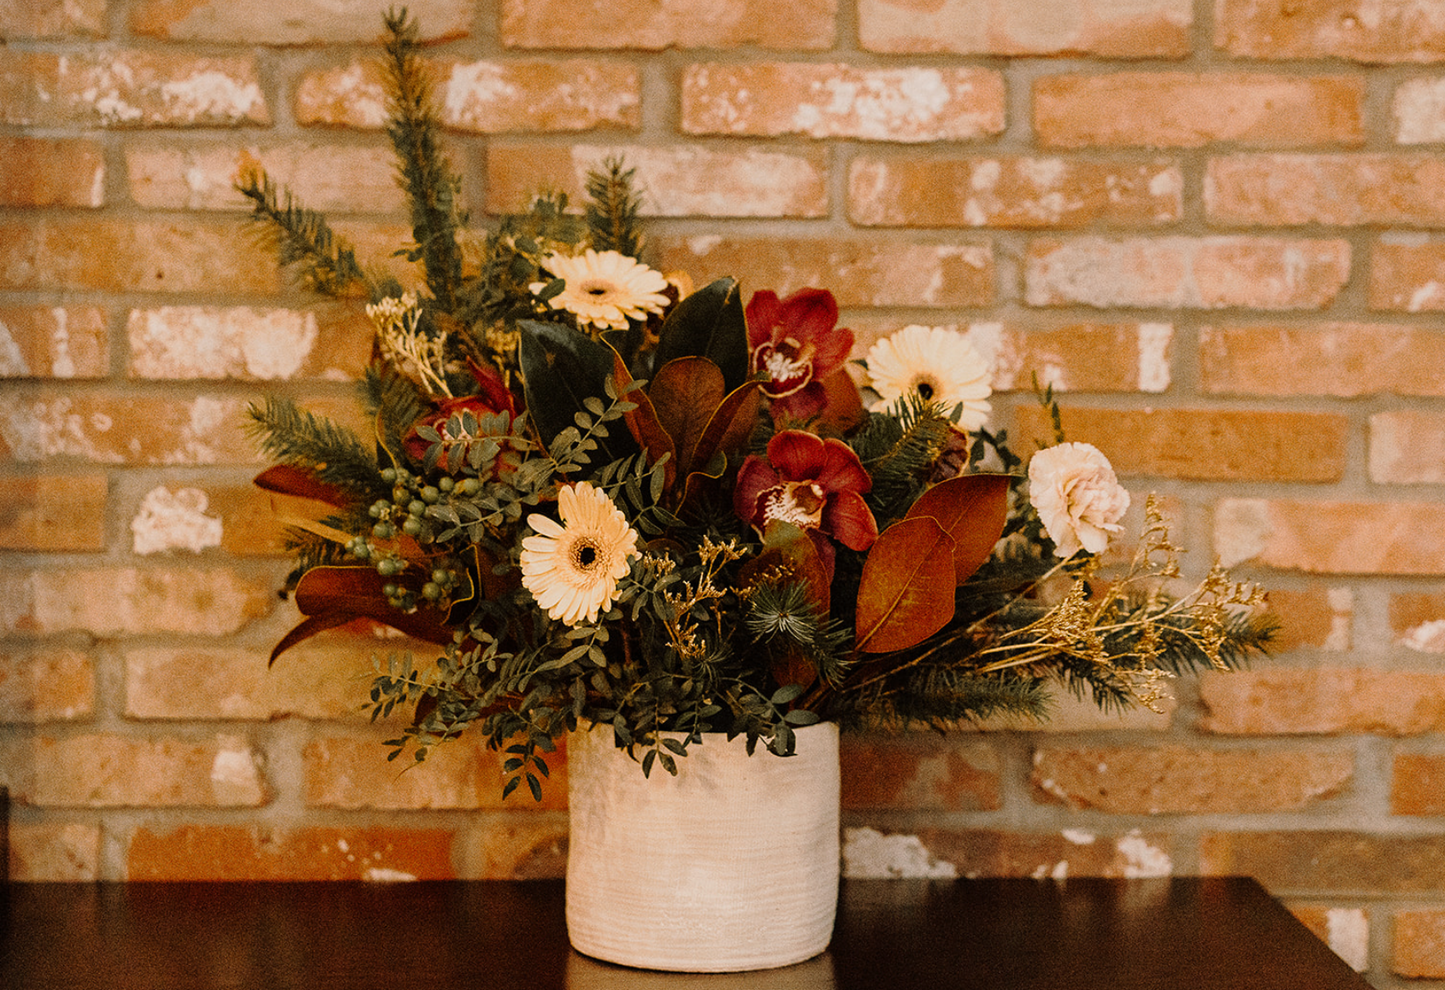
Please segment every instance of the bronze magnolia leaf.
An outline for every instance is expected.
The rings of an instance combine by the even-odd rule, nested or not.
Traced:
[[[956,584],[962,584],[988,560],[1007,522],[1007,498],[1011,477],[1000,474],[969,474],[946,480],[927,490],[907,511],[905,519],[928,517],[934,518],[954,542],[953,555]]]
[[[952,539],[933,517],[923,516],[900,521],[882,532],[869,552],[862,571],[857,602],[856,623],[857,648],[860,652],[883,653],[912,647],[943,627],[954,615],[955,570]]]

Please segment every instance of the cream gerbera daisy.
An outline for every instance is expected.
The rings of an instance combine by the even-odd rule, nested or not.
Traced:
[[[558,500],[561,523],[539,514],[529,515],[527,522],[539,534],[525,538],[521,555],[522,582],[551,617],[573,627],[583,619],[595,623],[599,614],[611,606],[619,579],[629,572],[629,559],[637,554],[638,535],[605,492],[585,482],[560,489]]]
[[[547,255],[541,263],[545,269],[566,282],[563,291],[549,300],[552,309],[564,309],[574,314],[580,324],[605,329],[625,329],[629,318],[642,320],[650,313],[660,313],[669,300],[663,293],[669,284],[662,274],[617,251],[598,252],[589,248],[581,255],[571,257],[554,253]],[[547,283],[537,282],[528,286],[533,293],[539,292]]]
[[[976,430],[986,422],[990,412],[991,372],[987,363],[962,333],[946,328],[911,325],[873,344],[868,353],[866,361],[872,386],[882,399],[872,407],[876,412],[885,409],[905,393],[917,392],[926,400],[942,402],[950,409],[961,403],[963,407],[958,425],[967,430]]]

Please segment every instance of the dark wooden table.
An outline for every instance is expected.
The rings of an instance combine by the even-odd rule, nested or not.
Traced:
[[[642,972],[598,963],[571,952],[566,940],[561,882],[286,883],[0,884],[0,986],[8,990],[195,990],[242,988],[261,990],[403,990],[410,987],[481,988],[488,990],[892,990],[969,988],[973,990],[1138,990],[1177,987],[1193,990],[1368,990],[1368,985],[1251,880],[1241,878],[1083,879],[1056,881],[1003,879],[956,881],[844,881],[834,941],[826,954],[797,966],[758,973],[705,976]]]

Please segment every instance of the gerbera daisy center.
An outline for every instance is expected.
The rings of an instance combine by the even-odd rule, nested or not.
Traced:
[[[573,548],[572,559],[575,566],[580,570],[585,572],[593,568],[599,560],[599,548],[591,542],[579,540]]]
[[[763,493],[764,521],[777,519],[804,529],[816,529],[820,527],[822,512],[826,502],[826,492],[815,482],[804,481],[787,483],[772,487]]]
[[[919,375],[913,380],[911,387],[926,401],[932,399],[939,389],[938,382],[934,376],[928,375]]]
[[[589,280],[581,285],[581,291],[594,297],[601,298],[606,296],[616,291],[616,287],[609,282],[598,280]]]

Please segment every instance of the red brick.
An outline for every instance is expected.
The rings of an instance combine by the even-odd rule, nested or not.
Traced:
[[[176,737],[151,738],[99,733],[58,738],[36,737],[5,744],[0,770],[20,802],[40,806],[69,807],[254,807],[267,803],[270,795],[260,756],[243,736],[221,735],[210,741],[193,741]]]
[[[1439,892],[1439,878],[1445,868],[1445,836],[1384,835],[1340,830],[1301,830],[1265,832],[1214,832],[1203,835],[1200,848],[1200,873],[1206,875],[1250,875],[1271,890],[1311,891],[1315,897],[1324,892],[1352,892],[1368,896]]]
[[[842,807],[851,810],[902,810],[965,811],[996,810],[1002,806],[1002,768],[999,756],[990,744],[955,740],[941,746],[935,736],[906,735],[845,736],[840,756],[842,772]]]
[[[1117,472],[1124,475],[1153,475],[1204,480],[1338,481],[1344,473],[1348,420],[1335,414],[1266,410],[1232,410],[1189,408],[1126,409],[1071,406],[1062,407],[1064,429],[1069,439],[1094,444],[1106,454]],[[1051,441],[1053,432],[1047,413],[1040,407],[1030,406],[1016,410],[1017,432],[1013,443],[1018,450],[1033,450],[1032,440]]]
[[[270,115],[258,79],[256,62],[250,58],[198,58],[176,53],[144,50],[127,50],[65,54],[0,50],[0,123],[22,126],[207,127],[270,124]]]
[[[500,0],[500,42],[507,47],[659,50],[667,48],[734,48],[749,45],[778,50],[823,50],[833,46],[836,35],[837,0],[801,0],[789,6],[784,17],[768,0],[733,0],[724,4],[702,0],[677,0],[667,3],[633,4],[623,11],[607,0]]]
[[[487,816],[487,821],[474,826],[461,842],[466,876],[470,879],[560,879],[565,877],[568,846],[568,824],[565,814],[518,811]]]
[[[1032,780],[1037,792],[1076,809],[1087,808],[1114,814],[1234,814],[1297,810],[1334,796],[1349,786],[1355,773],[1352,754],[1319,750],[1221,751],[1178,746],[1159,747],[1045,748],[1035,750]]]
[[[1392,107],[1394,123],[1394,140],[1401,144],[1415,144],[1434,143],[1445,140],[1445,78],[1414,78],[1401,81],[1395,91]]]
[[[0,37],[9,40],[31,37],[60,37],[78,35],[101,36],[106,35],[106,0],[24,0],[5,4],[0,10]]]
[[[1445,816],[1445,756],[1431,753],[1397,753],[1393,758],[1391,792],[1391,813],[1396,815],[1419,816]]]
[[[1139,877],[1169,875],[1173,870],[1173,837],[1134,830],[1113,836],[1082,828],[1068,828],[1059,833],[1032,833],[933,826],[910,832],[887,826],[845,827],[843,852],[844,876],[852,878],[927,877],[1025,877],[1062,879],[1071,876]]]
[[[16,137],[0,139],[0,206],[37,207],[41,206],[96,207],[103,205],[105,168],[100,143],[86,139],[50,139]]]
[[[451,879],[457,877],[452,861],[453,831],[441,828],[351,827],[313,827],[280,828],[257,824],[249,825],[186,825],[167,831],[141,826],[131,836],[127,857],[128,880],[249,880],[272,881]]]
[[[1353,591],[1348,588],[1329,588],[1313,585],[1301,590],[1283,589],[1275,587],[1268,588],[1269,610],[1279,619],[1280,626],[1271,644],[1271,652],[1282,654],[1301,648],[1313,648],[1337,652],[1348,651],[1352,646],[1355,605]]]
[[[1445,362],[1445,339],[1431,328],[1400,325],[1332,322],[1303,327],[1268,325],[1200,327],[1199,363],[1201,386],[1207,393],[1228,394],[1353,398],[1381,394],[1417,396],[1445,396],[1445,381],[1433,370]]]
[[[297,143],[259,148],[218,143],[194,145],[128,143],[124,153],[131,197],[141,206],[164,209],[213,210],[248,210],[251,202],[234,189],[241,169],[260,165],[278,186],[287,190],[309,208],[324,212],[398,212],[404,208],[404,198],[396,183],[393,153],[379,145],[363,147],[314,143]]]
[[[109,371],[107,316],[102,309],[87,306],[51,307],[0,307],[0,378],[101,378]]]
[[[994,300],[996,271],[989,243],[920,243],[914,240],[761,238],[704,235],[692,237],[659,237],[655,242],[662,270],[685,270],[698,287],[724,275],[738,278],[745,294],[768,288],[783,296],[805,287],[827,287],[842,307],[950,307],[986,305]]]
[[[46,218],[0,222],[0,290],[92,290],[118,292],[215,292],[219,286],[233,293],[274,293],[280,285],[273,254],[232,223],[106,219]]]
[[[1428,241],[1421,235],[1397,235],[1390,238],[1377,240],[1371,248],[1368,293],[1369,307],[1378,310],[1401,310],[1409,312],[1445,312],[1445,242]]]
[[[1204,713],[1197,726],[1204,732],[1240,735],[1282,735],[1364,733],[1392,736],[1415,735],[1445,731],[1445,675],[1427,672],[1385,671],[1346,667],[1276,667],[1272,669],[1203,674],[1198,686]]]
[[[1247,73],[1114,72],[1097,75],[1069,74],[1043,76],[1033,83],[1034,129],[1042,146],[1079,148],[1094,145],[1172,147],[1196,147],[1223,141],[1275,147],[1324,144],[1360,145],[1364,140],[1363,104],[1365,92],[1364,79],[1347,76],[1301,76]]]
[[[246,5],[238,5],[221,0],[193,0],[180,4],[167,0],[141,0],[130,10],[129,27],[136,34],[175,41],[210,41],[231,44],[302,45],[372,42],[384,34],[380,8],[368,0],[292,0],[268,15]],[[474,4],[466,0],[412,0],[406,5],[425,41],[467,36],[474,15]]]
[[[504,808],[553,810],[566,808],[567,794],[565,748],[560,742],[558,752],[544,756],[551,774],[543,783],[543,800],[536,805],[525,784],[504,804],[501,794],[505,779],[501,769],[507,754],[488,749],[484,740],[473,734],[435,748],[423,763],[415,764],[410,749],[395,761],[387,761],[388,748],[380,743],[392,733],[363,736],[330,736],[313,739],[303,753],[306,775],[305,800],[312,808],[449,809]]]
[[[1389,601],[1389,621],[1395,642],[1415,651],[1425,653],[1445,653],[1445,593],[1417,592],[1399,592],[1391,595]]]
[[[641,78],[636,67],[598,60],[571,59],[539,61],[435,61],[430,64],[436,81],[439,113],[448,128],[471,133],[501,133],[517,131],[577,131],[604,128],[635,130],[640,126]],[[355,62],[348,66],[306,73],[297,85],[295,116],[301,124],[382,129],[387,120],[384,78],[377,64]]]
[[[57,648],[10,649],[0,653],[0,723],[35,723],[86,718],[95,711],[95,677],[94,660],[90,655],[71,649]]]
[[[227,570],[100,568],[94,569],[0,570],[0,631],[45,634],[79,630],[97,636],[163,633],[227,636],[269,612],[276,597],[270,582]]]
[[[34,882],[85,882],[99,879],[100,829],[94,825],[78,823],[51,823],[25,824],[15,823],[10,826],[9,844],[10,848],[9,876],[11,880]]]
[[[179,720],[217,719],[271,720],[292,715],[316,720],[361,721],[370,717],[363,709],[375,670],[374,661],[385,667],[388,656],[413,651],[419,664],[439,655],[439,647],[406,639],[387,639],[330,633],[297,644],[268,667],[267,651],[249,647],[162,646],[130,649],[125,652],[126,714],[129,718]],[[385,763],[385,749],[369,743],[366,755]]]
[[[199,396],[189,400],[123,393],[82,393],[71,397],[47,390],[20,392],[14,389],[0,395],[0,462],[38,463],[71,457],[92,463],[123,464],[254,464],[260,460],[253,441],[245,432],[245,402],[239,398]]]
[[[1031,390],[1035,373],[1041,385],[1051,385],[1060,392],[1164,392],[1170,388],[1174,327],[1166,323],[1078,323],[1034,320],[982,321],[966,324],[942,324],[949,329],[961,331],[990,366],[994,391]],[[872,343],[894,333],[915,320],[866,313],[851,322],[855,335],[854,358],[863,359]]]
[[[858,68],[841,64],[771,62],[754,64],[716,63],[693,64],[685,69],[681,84],[681,128],[684,133],[748,136],[803,135],[814,138],[848,138],[897,142],[962,141],[999,134],[1005,127],[1005,89],[1002,75],[996,71],[967,67]]]
[[[105,515],[108,487],[106,477],[98,474],[33,476],[0,478],[0,550],[55,552],[78,551],[100,551],[105,549]]]
[[[938,52],[1008,55],[1088,54],[1109,57],[1177,57],[1189,53],[1193,6],[1186,0],[1149,0],[1121,3],[1117,0],[1084,0],[1064,6],[1053,0],[935,0],[924,5],[910,0],[860,0],[858,10],[860,42],[865,49],[893,53]]]
[[[248,307],[169,306],[130,311],[127,323],[131,377],[155,379],[234,379],[250,381],[284,380],[303,377],[336,380],[355,380],[368,363],[375,329],[359,307],[332,306],[302,310]]]
[[[622,157],[636,172],[636,185],[642,197],[642,212],[648,216],[769,217],[822,217],[828,213],[826,154],[822,148],[784,151],[761,147],[727,150],[698,146],[665,147],[576,145],[564,146],[493,141],[487,156],[487,211],[495,214],[524,211],[538,191],[551,188],[565,192],[573,203],[584,203],[586,175],[609,157]]]
[[[1183,182],[1178,168],[1167,160],[1149,164],[1070,161],[1059,158],[1007,156],[971,156],[967,157],[909,158],[859,157],[851,163],[849,173],[849,214],[854,223],[865,226],[990,227],[1076,227],[1094,224],[1153,225],[1179,220]]]
[[[1027,303],[1036,306],[1081,304],[1098,307],[1228,308],[1237,306],[1268,310],[1321,308],[1331,303],[1349,278],[1350,246],[1345,240],[1313,240],[1239,236],[1173,237],[1110,240],[1096,237],[1038,238],[1029,247],[1025,275]]]
[[[1405,911],[1396,911],[1393,916],[1393,934],[1391,971],[1399,976],[1418,979],[1445,979],[1445,909],[1418,909]]]
[[[1445,60],[1445,23],[1434,0],[1400,0],[1367,6],[1343,2],[1286,4],[1273,0],[1215,0],[1215,45],[1234,56],[1271,59],[1339,58],[1374,63],[1431,62]]]
[[[1425,411],[1397,410],[1375,414],[1369,417],[1369,474],[1372,481],[1383,484],[1445,483],[1445,414]]]
[[[1209,219],[1215,223],[1272,226],[1319,224],[1333,226],[1373,225],[1403,227],[1430,227],[1445,224],[1445,168],[1434,156],[1409,154],[1338,154],[1332,155],[1274,154],[1222,156],[1210,159],[1204,185],[1204,200]]]
[[[1354,502],[1224,499],[1216,506],[1214,548],[1226,567],[1247,561],[1266,566],[1316,573],[1349,574],[1435,575],[1445,573],[1445,505],[1419,502]]]

